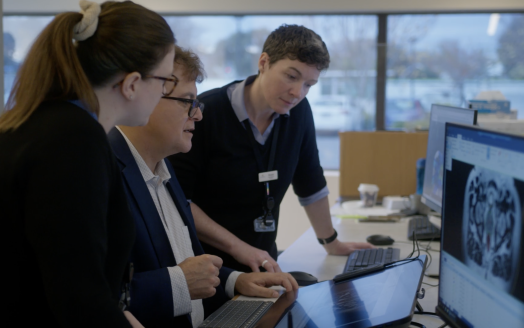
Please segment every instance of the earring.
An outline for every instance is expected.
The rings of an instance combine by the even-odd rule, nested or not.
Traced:
[[[129,98],[132,99],[134,98],[134,95],[130,95]]]

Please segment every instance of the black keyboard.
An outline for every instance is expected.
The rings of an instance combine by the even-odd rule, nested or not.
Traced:
[[[440,240],[441,232],[439,228],[432,224],[426,216],[418,216],[410,219],[408,226],[408,240],[414,240],[413,233],[415,231],[417,240]]]
[[[373,265],[378,264],[386,264],[400,259],[400,249],[394,248],[388,247],[390,248],[380,248],[360,250],[354,252],[350,254],[346,263],[343,273],[346,272],[357,270]]]
[[[217,310],[210,315],[199,327],[218,328],[218,327],[229,328],[243,328],[254,327],[258,321],[267,311],[273,304],[273,302],[267,301],[228,301]]]

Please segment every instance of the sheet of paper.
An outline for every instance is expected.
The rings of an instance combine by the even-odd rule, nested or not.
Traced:
[[[364,217],[373,216],[386,216],[390,214],[398,212],[398,210],[393,210],[385,208],[379,205],[371,207],[361,207],[361,201],[356,200],[354,201],[347,201],[336,207],[334,206],[332,209],[331,214],[337,216],[341,218],[354,218],[356,219]]]

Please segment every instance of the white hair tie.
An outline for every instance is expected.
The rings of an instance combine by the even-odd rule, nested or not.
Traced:
[[[100,4],[93,2],[85,0],[80,0],[79,4],[82,9],[80,13],[83,14],[82,20],[74,26],[73,32],[74,32],[73,38],[77,41],[82,41],[87,39],[92,36],[95,32],[97,28],[98,22],[98,18],[101,11]]]

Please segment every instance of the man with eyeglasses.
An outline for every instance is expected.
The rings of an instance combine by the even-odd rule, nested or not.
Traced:
[[[153,112],[147,125],[140,127],[118,127],[109,133],[108,137],[122,172],[129,204],[136,224],[137,236],[131,259],[135,271],[131,284],[131,303],[130,312],[146,327],[196,327],[211,313],[237,292],[248,296],[275,297],[277,293],[265,286],[280,285],[291,291],[299,287],[289,274],[249,273],[238,272],[222,266],[222,260],[217,256],[205,255],[198,240],[190,207],[169,162],[163,159],[169,155],[190,150],[192,145],[192,134],[196,123],[203,118],[204,104],[196,99],[196,83],[203,80],[204,73],[198,56],[175,45],[175,62],[173,74],[177,84],[174,90],[164,90],[164,96]],[[173,85],[166,81],[164,87]]]

